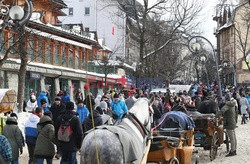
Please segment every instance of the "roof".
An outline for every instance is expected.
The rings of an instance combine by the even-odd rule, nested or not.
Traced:
[[[61,5],[65,7],[67,7],[67,6],[64,2],[63,0],[52,0],[52,1]]]

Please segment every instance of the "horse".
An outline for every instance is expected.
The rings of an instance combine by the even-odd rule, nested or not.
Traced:
[[[81,164],[117,164],[132,163],[139,164],[145,154],[145,150],[147,142],[150,138],[151,132],[152,116],[153,110],[149,104],[150,102],[145,98],[140,98],[135,102],[134,106],[130,109],[128,114],[124,117],[118,125],[113,126],[109,126],[105,125],[97,127],[89,132],[85,137],[82,143],[81,152]]]

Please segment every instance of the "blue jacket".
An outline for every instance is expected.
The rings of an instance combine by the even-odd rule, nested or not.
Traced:
[[[110,106],[115,113],[117,116],[118,114],[118,118],[121,119],[123,115],[123,114],[128,112],[128,109],[124,101],[119,100],[118,102],[113,101],[113,102],[110,103]]]
[[[88,118],[89,112],[89,110],[85,107],[84,106],[80,108],[78,105],[77,110],[77,112],[79,116],[80,121],[82,124],[87,116]]]
[[[62,96],[61,101],[62,103],[66,105],[66,103],[70,101],[70,97],[68,93],[67,94]]]
[[[41,105],[41,101],[42,99],[46,101],[47,105],[49,105],[48,97],[47,97],[45,92],[41,92],[38,98],[37,99],[37,103],[38,107],[39,107],[43,106]],[[45,112],[49,110],[47,106],[45,109],[44,107],[44,110]]]
[[[37,115],[33,114],[31,114],[29,118],[25,124],[25,133],[26,143],[30,145],[34,145],[36,144],[37,134],[37,125],[40,120],[40,119]]]

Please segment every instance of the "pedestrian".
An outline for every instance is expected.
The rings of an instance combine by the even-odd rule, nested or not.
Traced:
[[[126,114],[128,111],[128,109],[124,101],[123,101],[119,99],[119,96],[116,92],[113,97],[114,100],[111,102],[110,106],[113,112],[114,112],[114,116],[113,118],[117,120],[121,120],[124,114]]]
[[[89,114],[89,110],[84,106],[83,101],[84,100],[79,100],[78,102],[77,111],[81,124],[84,122],[85,118],[87,118]]]
[[[65,112],[65,107],[66,109],[65,105],[61,102],[61,97],[57,97],[56,96],[55,101],[52,105],[50,109],[50,110],[52,114],[52,119],[54,123],[55,123],[57,119],[61,113]]]
[[[76,154],[77,151],[80,150],[83,136],[83,133],[81,124],[76,112],[72,111],[74,110],[74,104],[73,102],[69,102],[67,103],[66,104],[66,108],[65,112],[60,115],[57,120],[55,124],[55,132],[56,138],[59,142],[62,153],[61,164],[67,163],[68,164],[73,164],[77,163]],[[66,133],[62,134],[62,129],[67,129],[73,133]]]
[[[46,92],[44,91],[42,91],[37,99],[37,103],[38,107],[41,107],[42,106],[41,102],[43,102],[40,100],[44,100],[48,105],[49,103],[49,101],[47,95],[46,97]]]
[[[49,110],[47,102],[43,99],[41,99],[41,106],[42,108],[44,113],[50,112],[49,111]]]
[[[248,112],[248,101],[246,97],[245,98],[245,93],[241,93],[240,103],[241,109],[240,107],[241,113],[241,115],[242,119],[241,124],[246,124],[246,119],[249,117]]]
[[[31,95],[31,96],[27,103],[26,104],[26,109],[25,107],[26,112],[32,113],[38,105],[37,104],[36,96],[35,95]]]
[[[101,102],[102,96],[101,95],[97,95],[97,97],[95,99],[95,107],[99,106],[100,102]]]
[[[220,111],[219,110],[217,115],[221,115],[222,113],[223,119],[223,128],[227,130],[226,131],[229,137],[231,145],[231,149],[229,153],[225,156],[227,157],[236,155],[237,143],[235,131],[236,126],[235,113],[235,106],[236,102],[233,98],[232,100],[231,97],[228,93],[225,97],[225,104]]]
[[[99,106],[101,109],[103,113],[101,116],[102,116],[102,121],[104,125],[113,125],[113,120],[111,116],[109,115],[108,111],[108,107],[106,102],[105,101],[101,101]]]
[[[68,91],[64,91],[64,93],[61,99],[61,101],[64,105],[68,102],[70,102],[70,95],[66,92]]]
[[[37,130],[38,134],[35,147],[34,154],[36,158],[37,162],[37,164],[43,164],[45,159],[46,159],[47,164],[52,164],[52,160],[55,154],[55,149],[54,145],[55,141],[55,131],[54,127],[52,123],[52,119],[48,116],[44,115],[45,116],[42,116],[38,124],[37,125]]]
[[[78,101],[81,101],[79,100],[83,101],[83,97],[84,99],[83,94],[80,88],[79,88],[75,96],[75,100],[78,105]]]
[[[12,162],[12,153],[11,146],[8,140],[4,135],[0,135],[0,163],[3,164],[11,164]]]
[[[84,101],[84,105],[86,105],[86,107],[89,111],[94,110],[95,102],[93,96],[91,92],[89,92],[89,93],[85,99]]]
[[[19,150],[21,155],[23,152],[23,138],[22,133],[17,124],[17,119],[14,117],[7,117],[7,118],[6,124],[3,129],[3,134],[8,140],[11,146],[12,154],[12,162],[13,164],[17,164],[20,162],[18,161],[19,155]]]
[[[26,121],[25,126],[25,133],[26,143],[28,148],[29,156],[29,164],[36,164],[36,160],[34,155],[34,151],[37,138],[37,125],[40,120],[40,116],[41,118],[43,114],[43,109],[41,107],[37,107],[35,111],[30,116],[28,120]]]
[[[135,103],[136,100],[135,95],[134,93],[132,94],[125,100],[125,104],[127,105],[129,111]]]
[[[93,122],[94,120],[94,124],[95,128],[97,126],[103,125],[102,116],[101,117],[102,111],[102,109],[101,111],[99,106],[98,105],[97,109],[93,110],[93,120],[92,117],[91,112],[89,115],[84,121],[82,127],[83,125],[83,132],[87,132],[89,130],[93,128]]]

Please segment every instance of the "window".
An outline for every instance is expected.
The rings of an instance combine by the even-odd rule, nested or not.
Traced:
[[[35,61],[35,41],[33,40],[29,40],[28,43],[28,54],[29,60],[34,61]]]
[[[89,7],[85,7],[85,15],[90,15],[90,8]]]
[[[59,65],[60,61],[59,63],[60,59],[60,46],[59,45],[55,45],[54,58],[54,63],[55,65]]]
[[[51,49],[51,45],[52,44],[48,43],[46,45],[46,54],[45,54],[46,56],[45,60],[46,58],[45,62],[49,64],[51,64],[51,56],[52,58]]]
[[[63,46],[62,51],[62,66],[67,66],[67,51],[66,53],[67,50],[65,46]]]
[[[76,69],[80,69],[81,68],[80,59],[80,54],[78,48],[75,52],[75,67]]]
[[[69,66],[70,68],[74,68],[74,56],[73,49],[69,49]]]
[[[82,69],[84,69],[86,65],[85,58],[85,56],[84,49],[80,52],[81,54],[81,65]]]
[[[73,16],[73,8],[69,8],[69,11],[68,15]]]
[[[37,61],[39,62],[43,62],[44,60],[43,61],[44,54],[44,50],[43,46],[44,48],[44,44],[41,40],[38,44],[38,52]]]
[[[4,41],[5,36],[5,32],[2,32],[0,35],[0,51],[1,53],[5,53],[5,39]]]
[[[85,30],[85,32],[89,32],[89,27],[86,27]]]

